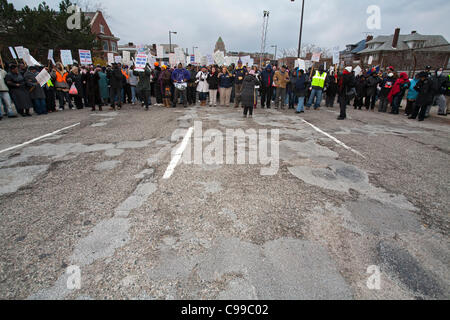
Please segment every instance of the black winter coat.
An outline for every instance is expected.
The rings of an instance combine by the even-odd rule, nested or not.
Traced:
[[[109,80],[109,81],[111,88],[117,88],[121,89],[122,88],[123,80],[124,77],[120,69],[118,68],[113,68],[115,69],[108,70],[107,77]]]
[[[418,96],[416,100],[416,105],[419,106],[427,106],[432,104],[434,95],[433,84],[431,79],[429,78],[424,79],[426,80],[420,80],[413,89],[418,92]]]
[[[241,96],[241,101],[243,106],[253,106],[255,101],[255,86],[259,84],[255,76],[249,74],[247,75],[246,75],[243,81],[243,84]]]

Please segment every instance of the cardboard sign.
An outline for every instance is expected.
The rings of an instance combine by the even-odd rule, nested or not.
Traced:
[[[355,75],[356,76],[357,76],[361,74],[362,72],[362,70],[360,66],[359,65],[354,69]]]
[[[209,54],[206,56],[207,60],[207,65],[213,65],[214,63],[214,59],[212,55],[210,54]]]
[[[224,61],[225,59],[224,52],[220,51],[216,51],[213,56],[214,58],[215,63],[220,66],[222,66],[223,65],[225,61]]]
[[[319,52],[317,53],[313,53],[312,56],[311,61],[314,62],[320,62],[321,53]]]
[[[114,62],[118,64],[118,63],[122,63],[122,57],[120,56],[115,56],[114,58]]]
[[[45,85],[48,81],[51,78],[49,73],[47,72],[45,68],[36,76],[37,83],[38,82],[41,86],[41,87]]]
[[[333,64],[339,64],[339,59],[340,55],[339,50],[339,46],[337,46],[333,48]]]
[[[371,65],[373,61],[373,56],[370,56],[368,60],[368,64]]]
[[[147,56],[145,53],[141,53],[137,55],[135,61],[135,70],[138,71],[144,71],[146,66],[148,57]]]
[[[175,54],[175,58],[176,64],[183,63],[185,62],[185,57],[184,52],[182,48],[177,47],[177,48],[174,49]]]
[[[302,70],[306,71],[306,65],[305,61],[301,59],[297,59],[295,62],[295,68],[299,68],[297,69]]]
[[[130,63],[131,59],[131,55],[129,51],[123,51],[123,60],[122,58],[123,63],[128,65]]]
[[[83,65],[87,65],[92,64],[92,59],[90,50],[83,50],[79,49],[80,64]]]
[[[109,53],[107,54],[108,60],[108,64],[111,65],[114,63],[114,55],[113,53]]]
[[[9,47],[10,52],[13,58],[13,59],[17,59],[17,56],[13,48],[11,47]]]
[[[170,53],[169,56],[169,63],[171,66],[175,66],[176,64],[176,57],[174,53]]]
[[[15,51],[17,52],[17,55],[19,59],[23,59],[24,51],[24,47],[22,46],[17,46],[19,47],[15,47]]]
[[[61,60],[61,61],[64,66],[71,65],[73,64],[73,62],[71,50],[60,50]]]

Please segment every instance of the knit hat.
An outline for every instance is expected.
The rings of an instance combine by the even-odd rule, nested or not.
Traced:
[[[158,67],[159,65],[158,61],[157,63],[156,61],[154,64],[155,67]]]

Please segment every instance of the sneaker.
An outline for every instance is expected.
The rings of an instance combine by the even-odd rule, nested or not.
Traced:
[[[61,107],[58,108],[59,111],[63,111],[64,109]]]

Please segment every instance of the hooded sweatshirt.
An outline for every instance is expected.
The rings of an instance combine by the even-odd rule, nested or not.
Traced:
[[[403,86],[408,84],[409,83],[409,79],[407,74],[403,72],[399,75],[401,76],[396,80],[392,89],[389,93],[388,97],[388,101],[391,103],[392,103],[394,96],[401,92],[404,87]]]
[[[267,88],[268,88],[272,87],[274,74],[273,70],[271,64],[267,65],[264,71],[263,70],[261,74],[262,84],[261,82],[262,87]]]

